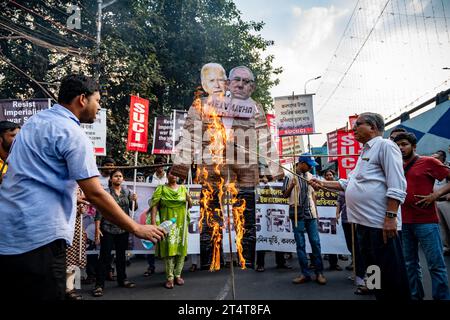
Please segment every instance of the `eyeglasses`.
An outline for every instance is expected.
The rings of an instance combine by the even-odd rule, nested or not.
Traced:
[[[231,79],[232,83],[234,81],[238,82],[242,81],[245,85],[247,85],[254,82],[254,80],[248,79],[244,79],[240,77],[233,77],[235,78]]]
[[[358,122],[357,120],[354,124],[354,127],[358,127],[364,124],[369,124],[366,122]]]

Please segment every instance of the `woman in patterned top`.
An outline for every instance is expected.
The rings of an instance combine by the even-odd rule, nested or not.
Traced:
[[[81,189],[78,187],[77,194],[77,212],[75,224],[75,228],[72,246],[69,246],[66,251],[66,300],[82,300],[82,296],[76,293],[74,286],[75,277],[77,268],[81,269],[86,266],[86,235],[82,226],[82,216],[86,211],[86,205],[88,202],[84,200],[84,195]]]
[[[97,267],[97,276],[95,288],[92,293],[94,297],[99,297],[103,295],[104,286],[107,272],[109,268],[111,259],[111,251],[114,244],[116,255],[117,281],[119,286],[127,288],[134,288],[136,284],[126,279],[126,252],[128,245],[129,233],[103,218],[98,210],[95,221],[96,219],[96,229],[95,236],[96,242],[101,244],[100,255]],[[122,187],[123,177],[122,170],[116,169],[110,173],[110,186],[106,189],[111,195],[124,212],[128,214],[134,202],[134,208],[137,209],[137,198],[136,194],[132,194],[128,188]]]
[[[165,288],[172,289],[174,286],[174,281],[178,285],[183,285],[185,281],[181,278],[181,274],[183,267],[185,258],[187,254],[187,226],[189,223],[189,218],[186,208],[187,204],[189,208],[193,205],[185,186],[177,184],[177,177],[168,172],[168,180],[167,184],[158,186],[149,202],[151,214],[151,224],[155,225],[172,218],[176,218],[176,226],[170,230],[169,235],[156,246],[156,254],[165,260],[166,278]],[[157,220],[157,213],[159,219]]]

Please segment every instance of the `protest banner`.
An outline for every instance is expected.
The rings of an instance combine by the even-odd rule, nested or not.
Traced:
[[[338,155],[359,154],[362,148],[362,144],[361,144],[355,140],[353,131],[339,130],[337,134],[337,149]],[[358,156],[351,156],[339,157],[338,162],[338,171],[340,179],[346,179],[348,175],[355,167],[358,160]]]
[[[217,115],[222,117],[235,118],[254,118],[256,113],[257,109],[255,101],[250,98],[245,100],[233,98],[222,96],[211,95],[206,98],[203,108],[202,112],[206,115],[210,115],[213,113]]]
[[[172,140],[171,138],[172,144],[172,148],[171,153],[175,153],[175,146],[179,143],[181,132],[187,117],[187,111],[175,110],[173,111],[172,124]]]
[[[199,205],[201,185],[192,184],[187,186],[189,189],[189,193],[193,201],[193,206],[189,211],[189,224],[187,229],[188,235],[188,254],[200,253],[200,243],[198,225],[200,214],[200,203]],[[140,182],[136,182],[136,189],[138,208],[135,213],[134,218],[135,221],[140,224],[146,224],[146,213],[149,208],[149,201],[157,187],[155,184]],[[88,239],[94,241],[95,229],[95,225],[94,220],[95,210],[88,212],[83,218],[83,226],[87,234]],[[130,246],[128,251],[134,254],[145,254],[154,253],[154,247],[150,250],[145,249],[142,245],[141,240],[133,235],[130,235]],[[134,186],[133,182],[128,181],[123,183],[124,187],[132,191]],[[88,254],[92,254],[100,252],[97,250],[88,251]]]
[[[173,149],[172,124],[173,122],[171,118],[167,117],[155,117],[154,124],[153,142],[152,149],[152,154],[171,154]]]
[[[296,245],[292,228],[292,222],[289,218],[289,210],[288,199],[282,197],[282,183],[271,182],[267,184],[259,184],[256,188],[256,238],[257,236],[256,250],[263,250],[287,252],[296,252]],[[325,193],[319,191],[317,207],[319,219],[318,220],[319,232],[322,254],[349,254],[347,249],[344,235],[341,223],[336,220],[336,206],[337,194],[329,192]],[[224,228],[223,239],[223,246],[224,252],[229,252],[228,231]],[[312,252],[308,241],[306,241],[306,252]],[[234,240],[234,226],[231,222],[232,237]],[[236,252],[234,241],[233,241],[233,252]],[[228,217],[225,211],[224,217]],[[227,226],[225,218],[224,226]]]
[[[147,152],[147,148],[148,140],[147,142],[148,132],[148,124],[149,104],[149,100],[144,99],[137,96],[131,96],[130,107],[129,124],[127,145],[126,147],[127,151]]]
[[[97,156],[106,156],[106,134],[107,130],[106,119],[106,109],[102,108],[97,115],[96,119],[95,119],[94,123],[90,124],[82,123],[81,127],[92,142],[94,149],[94,154]]]
[[[358,117],[358,115],[356,114],[352,116],[349,116],[349,130],[352,130]]]
[[[311,134],[315,132],[313,108],[312,94],[308,94],[304,95],[297,95],[277,97],[274,100],[275,113],[280,137]]]
[[[336,155],[338,154],[337,149],[337,134],[339,130],[346,130],[345,126],[341,128],[337,129],[328,133],[327,134],[327,140],[328,154],[331,155]],[[339,158],[336,156],[331,156],[329,157],[328,158],[328,162],[335,161]]]
[[[16,123],[22,126],[29,118],[38,112],[42,110],[47,109],[51,107],[51,99],[36,99],[26,100],[6,99],[4,100],[0,100],[0,121],[8,121]]]

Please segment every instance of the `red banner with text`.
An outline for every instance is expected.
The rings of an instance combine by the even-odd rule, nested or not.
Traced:
[[[355,168],[358,158],[358,156],[362,148],[361,144],[355,140],[353,131],[341,130],[337,130],[337,151],[338,155],[344,155],[338,157],[338,168],[339,178],[346,179],[349,173]]]
[[[128,133],[127,148],[128,151],[132,151],[147,152],[148,138],[148,124],[149,104],[149,100],[144,99],[137,96],[131,96],[130,109],[129,129]]]

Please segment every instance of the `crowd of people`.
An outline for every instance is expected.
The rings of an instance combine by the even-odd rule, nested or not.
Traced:
[[[0,171],[3,178],[0,188],[0,226],[0,269],[11,297],[51,300],[60,299],[81,300],[74,288],[74,275],[77,268],[85,268],[89,278],[95,281],[92,296],[99,297],[104,294],[105,280],[112,279],[113,259],[116,266],[116,281],[120,287],[135,288],[135,283],[129,280],[126,273],[126,252],[131,234],[156,244],[156,256],[163,258],[166,274],[165,289],[185,284],[182,273],[187,254],[187,228],[192,201],[179,171],[164,171],[164,159],[156,158],[154,163],[160,165],[147,181],[157,186],[148,203],[147,224],[139,224],[130,217],[130,209],[137,209],[137,196],[123,185],[124,174],[109,157],[103,160],[101,173],[97,167],[91,143],[80,127],[80,123],[92,123],[99,109],[100,93],[97,85],[92,79],[82,75],[70,75],[62,79],[57,104],[35,115],[22,126],[0,121]],[[291,281],[296,285],[314,281],[325,286],[324,263],[318,228],[318,216],[315,191],[322,188],[338,192],[336,216],[342,223],[348,250],[352,253],[352,264],[346,267],[354,269],[356,294],[373,294],[379,300],[421,300],[425,298],[419,255],[419,245],[424,253],[432,281],[432,298],[438,300],[450,300],[448,277],[444,257],[449,251],[450,208],[450,174],[445,151],[439,150],[430,157],[416,154],[417,138],[402,128],[391,131],[390,139],[383,139],[384,121],[379,114],[367,112],[360,114],[353,127],[355,139],[364,145],[355,168],[346,179],[336,180],[333,170],[324,171],[324,180],[313,176],[310,171],[318,164],[310,153],[303,153],[295,163],[295,171],[285,176],[283,182],[283,197],[288,198],[290,219],[292,223],[300,274]],[[241,182],[239,197],[246,200],[244,249],[245,267],[264,272],[264,251],[256,254],[255,225],[254,175],[261,176],[263,181],[280,179],[279,175],[258,175],[258,168],[233,167]],[[247,67],[237,67],[229,74],[237,97],[248,99],[253,90],[255,78]],[[88,242],[82,224],[82,216],[88,208],[95,208],[95,240]],[[375,265],[381,273],[380,283],[368,283],[367,269]],[[223,92],[224,74],[218,73],[221,79],[209,79],[214,94]],[[283,252],[276,252],[277,268],[291,269]],[[210,249],[200,251],[200,264],[207,267],[211,265]],[[338,264],[339,255],[328,255],[329,270],[343,270]],[[86,244],[92,248],[100,244],[100,255],[86,260]],[[155,256],[148,254],[146,276],[155,273]],[[167,231],[160,227],[160,223],[176,217],[176,227]],[[211,247],[211,239],[201,235],[201,248]],[[312,252],[306,253],[306,233]],[[115,258],[110,254],[114,248]]]

